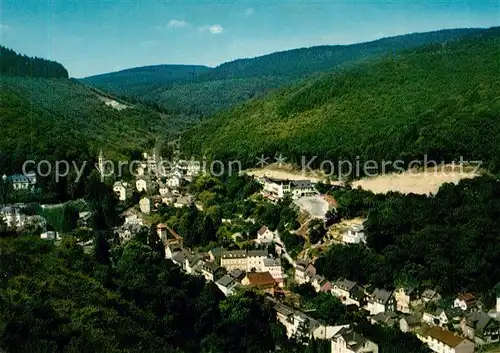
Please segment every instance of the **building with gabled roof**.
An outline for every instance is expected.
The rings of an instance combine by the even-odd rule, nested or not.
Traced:
[[[367,308],[371,315],[375,315],[382,312],[391,311],[395,311],[395,300],[393,295],[393,291],[389,291],[384,289],[375,289],[371,296],[368,300]]]
[[[219,289],[223,292],[225,296],[228,296],[234,293],[235,288],[236,289],[238,284],[234,278],[229,275],[225,275],[218,279],[215,283]]]
[[[201,272],[207,281],[217,282],[215,281],[219,280],[225,274],[225,270],[217,264],[214,262],[210,261],[206,261],[202,264],[201,268]]]
[[[462,319],[460,326],[465,337],[466,337],[472,340],[477,344],[483,345],[486,344],[490,344],[499,342],[500,330],[500,323],[482,311],[478,311],[468,315]]]
[[[269,272],[247,272],[245,276],[241,281],[241,285],[253,287],[263,291],[271,293],[276,285],[276,282]]]
[[[471,293],[460,293],[454,301],[454,302],[453,306],[467,312],[473,311],[477,309],[477,300],[475,295]]]
[[[360,334],[356,332],[351,328],[343,328],[333,337],[331,343],[331,353],[378,353],[379,349],[377,344]]]
[[[429,328],[423,328],[421,332],[417,333],[417,337],[423,342],[427,344],[432,351],[438,353],[474,353],[474,343],[466,339],[438,326],[434,326]]]
[[[257,233],[257,237],[256,242],[260,244],[266,244],[272,242],[274,239],[275,234],[266,226],[262,226],[258,231]]]

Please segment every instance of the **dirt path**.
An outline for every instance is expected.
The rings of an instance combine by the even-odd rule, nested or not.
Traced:
[[[422,171],[414,170],[401,173],[391,173],[369,178],[365,178],[352,182],[354,188],[360,187],[378,193],[386,193],[390,191],[395,191],[405,193],[425,194],[436,193],[441,185],[445,183],[457,183],[463,179],[473,178],[480,175],[469,169],[456,167],[446,166],[437,170],[431,169],[427,171]],[[261,169],[255,169],[247,170],[246,173],[255,177],[268,177],[272,178],[294,180],[307,179],[313,182],[325,182],[326,178],[319,172],[304,174],[299,170],[290,166],[284,166],[280,168],[276,165],[271,165]],[[330,184],[339,185],[344,184],[339,181],[335,181]]]

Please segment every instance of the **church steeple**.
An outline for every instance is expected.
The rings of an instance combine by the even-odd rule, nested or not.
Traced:
[[[99,153],[98,160],[97,168],[102,177],[105,172],[105,161],[103,151],[101,148]]]

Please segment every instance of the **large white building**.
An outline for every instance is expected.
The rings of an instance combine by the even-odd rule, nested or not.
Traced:
[[[417,336],[422,342],[426,343],[433,352],[440,353],[474,353],[474,343],[462,337],[457,335],[450,331],[444,329],[438,326],[433,326],[422,333],[417,334]]]
[[[301,197],[308,196],[312,196],[318,194],[310,180],[284,180],[269,178],[264,178],[260,181],[263,185],[263,189],[262,193],[268,198],[272,200],[277,200],[283,198],[286,194],[290,194],[293,199],[297,199]]]
[[[366,243],[366,237],[364,233],[364,228],[362,224],[358,224],[350,227],[347,232],[343,234],[343,243],[348,244],[353,244]]]
[[[233,270],[238,270],[250,272],[252,271],[261,272],[265,272],[269,271],[275,280],[278,279],[283,280],[283,276],[281,266],[281,262],[277,259],[270,258],[267,250],[223,250],[221,256],[221,267],[223,267],[229,272]]]
[[[36,174],[32,172],[25,174],[16,174],[6,178],[12,185],[13,190],[28,190],[33,188],[36,183]]]

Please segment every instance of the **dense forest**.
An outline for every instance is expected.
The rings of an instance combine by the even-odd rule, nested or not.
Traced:
[[[364,59],[391,54],[397,51],[408,49],[431,43],[443,43],[455,40],[464,36],[478,33],[479,29],[457,29],[423,33],[417,33],[387,38],[365,43],[346,45],[319,46],[278,52],[250,59],[240,59],[222,64],[212,69],[200,66],[166,65],[142,67],[83,78],[83,82],[117,95],[152,105],[170,112],[186,114],[197,117],[202,117],[233,106],[253,98],[261,96],[271,90],[291,83],[307,75],[331,70]]]
[[[423,195],[391,193],[384,195],[358,189],[347,191],[337,191],[333,194],[342,206],[339,211],[342,217],[367,216],[366,227],[367,245],[333,246],[316,261],[320,273],[333,280],[342,277],[379,287],[393,288],[398,284],[436,288],[444,294],[454,295],[458,292],[467,291],[481,293],[487,297],[493,288],[500,280],[500,272],[497,265],[500,255],[500,182],[495,178],[483,176],[478,178],[461,180],[458,185],[444,184],[435,195],[427,196]]]
[[[19,172],[22,164],[25,160],[32,159],[37,161],[62,159],[79,162],[95,158],[102,147],[107,157],[129,156],[153,144],[158,136],[167,137],[169,131],[176,128],[167,117],[148,109],[136,106],[121,110],[106,106],[100,96],[79,82],[66,79],[49,79],[3,76],[0,92],[0,126],[2,126],[2,139],[0,143],[0,169],[4,174]]]
[[[0,102],[0,125],[2,129],[2,139],[0,143],[0,172],[8,174],[20,172],[22,164],[27,160],[47,160],[51,162],[58,160],[74,161],[79,164],[84,161],[91,163],[102,148],[107,158],[130,157],[135,156],[146,148],[152,147],[157,139],[165,139],[185,127],[189,120],[181,116],[171,116],[139,104],[133,105],[123,101],[118,102],[126,109],[115,109],[105,103],[115,98],[108,94],[87,86],[75,80],[68,79],[66,71],[62,65],[47,60],[19,55],[11,50],[0,46]]]
[[[391,55],[304,81],[291,87],[279,90],[263,99],[255,100],[216,115],[199,124],[184,134],[182,146],[188,154],[204,154],[217,159],[238,159],[248,166],[255,166],[256,156],[286,153],[287,161],[300,164],[302,155],[308,159],[317,156],[315,167],[322,161],[355,160],[358,156],[361,162],[373,159],[378,162],[387,161],[423,159],[424,154],[431,160],[451,162],[463,156],[464,160],[486,162],[483,166],[492,170],[500,170],[500,147],[496,141],[500,141],[500,125],[498,121],[500,110],[498,74],[500,70],[500,28],[492,28],[470,37],[445,44],[437,44],[414,49],[395,55]]]
[[[57,78],[68,78],[68,72],[60,63],[40,58],[21,55],[10,49],[4,47],[0,45],[0,74],[4,75],[8,75],[28,77]]]
[[[9,352],[175,352],[266,352],[274,348],[284,334],[277,324],[272,310],[262,297],[252,292],[244,292],[227,300],[214,284],[206,284],[202,278],[187,276],[148,245],[136,239],[124,245],[114,245],[110,247],[111,255],[105,264],[95,251],[87,255],[73,236],[66,236],[59,245],[35,238],[9,238],[0,240],[2,272],[0,290],[0,345]]]

